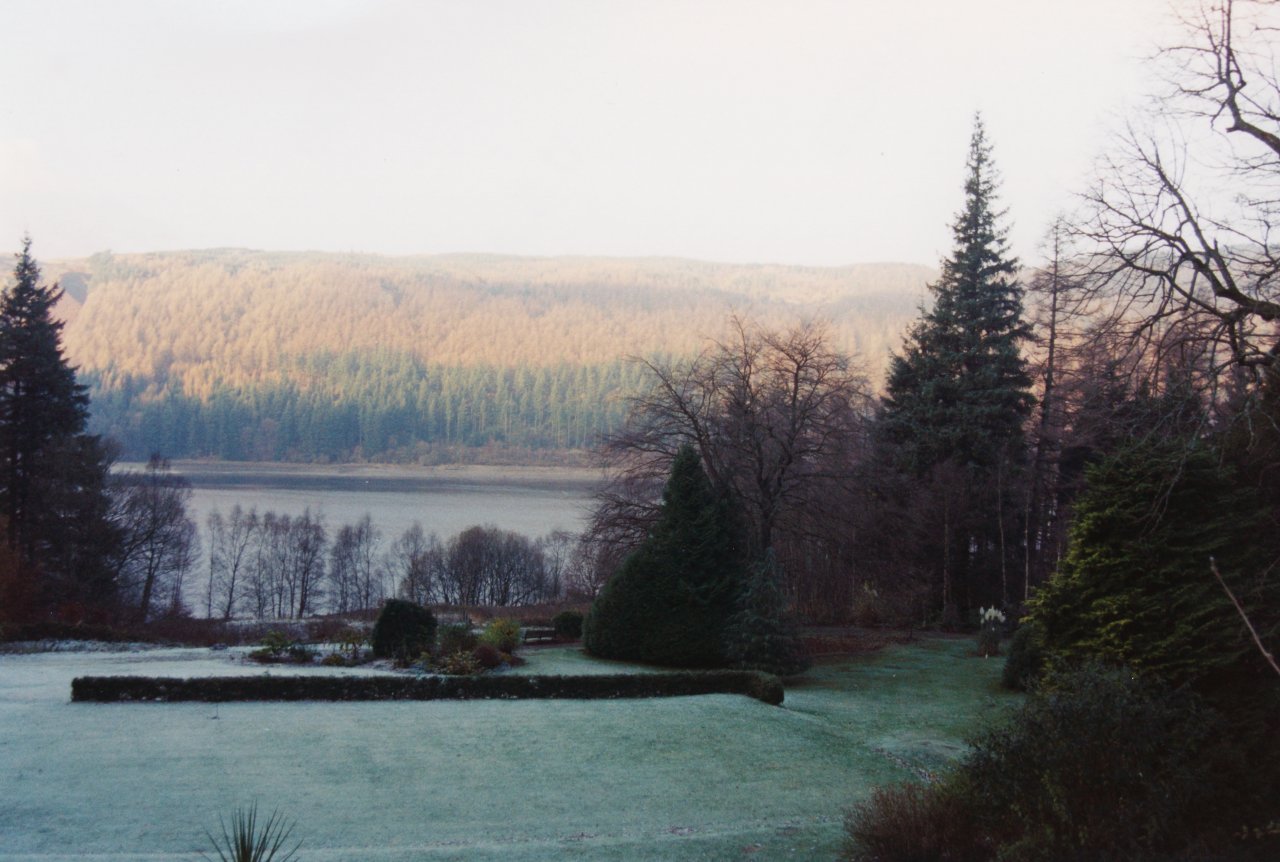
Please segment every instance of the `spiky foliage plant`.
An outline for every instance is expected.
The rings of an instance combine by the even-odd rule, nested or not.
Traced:
[[[285,820],[277,809],[264,821],[259,820],[257,802],[246,808],[236,809],[231,815],[229,823],[219,817],[221,839],[206,833],[212,843],[219,862],[288,862],[295,859],[302,843],[301,839],[290,848],[289,843],[296,824]],[[212,862],[211,856],[201,855]]]

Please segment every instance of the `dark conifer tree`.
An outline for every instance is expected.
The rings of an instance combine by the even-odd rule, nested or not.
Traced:
[[[731,664],[748,669],[760,670],[785,676],[799,673],[808,668],[810,662],[799,636],[798,628],[788,613],[786,600],[774,552],[770,547],[762,562],[754,566],[740,592],[736,609],[726,627],[726,656]]]
[[[660,517],[644,543],[627,559],[602,590],[584,623],[584,644],[588,652],[599,656],[687,667],[724,665],[725,660],[725,629],[743,582],[740,532],[725,499],[715,492],[694,449],[686,445],[677,453],[663,495]]]
[[[1031,333],[1022,315],[1022,290],[1016,281],[1017,261],[1009,255],[1006,232],[999,223],[1004,214],[995,208],[999,180],[982,122],[978,116],[970,143],[964,206],[953,225],[954,248],[950,257],[943,261],[941,278],[930,287],[934,303],[909,332],[903,355],[891,358],[882,426],[887,436],[897,441],[904,465],[919,473],[947,460],[984,469],[993,468],[1003,456],[1022,453],[1022,426],[1032,407],[1031,381],[1018,347]]]
[[[22,252],[17,255],[13,284],[0,299],[0,470],[0,503],[8,520],[8,544],[26,558],[35,554],[38,537],[32,528],[35,514],[42,502],[32,498],[36,492],[35,468],[48,447],[83,432],[87,420],[88,397],[62,353],[61,343],[62,322],[53,318],[52,309],[62,295],[57,285],[43,286],[38,265],[30,254],[31,239],[24,238]]]
[[[110,554],[110,547],[88,548],[88,536],[105,543],[110,530],[94,528],[105,524],[105,474],[109,460],[96,439],[83,435],[88,415],[88,398],[61,350],[62,323],[52,313],[62,293],[57,285],[44,286],[38,265],[30,253],[31,240],[25,237],[14,271],[14,283],[0,296],[0,511],[7,523],[6,541],[27,573],[43,571],[56,594],[45,599],[77,598],[104,601],[107,588],[102,561]],[[92,598],[74,586],[76,578],[93,579]]]
[[[1022,428],[1034,403],[1029,375],[1018,347],[1031,333],[1022,315],[1022,290],[1015,278],[1018,263],[1009,253],[1001,212],[996,207],[998,177],[980,116],[976,119],[969,149],[964,205],[953,225],[954,249],[942,265],[942,276],[931,287],[934,302],[908,334],[903,354],[892,357],[879,425],[880,438],[893,464],[917,480],[932,540],[922,554],[921,567],[941,573],[938,593],[945,618],[982,604],[1009,602],[1017,532],[1013,490],[1026,455]]]

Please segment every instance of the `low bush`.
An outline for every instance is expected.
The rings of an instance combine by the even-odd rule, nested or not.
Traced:
[[[344,653],[352,663],[359,661],[362,648],[368,643],[369,638],[364,630],[350,626],[344,626],[329,633],[327,640],[335,646],[338,651]]]
[[[278,630],[271,630],[263,637],[260,648],[249,653],[247,658],[260,663],[277,663],[288,662],[302,664],[311,662],[314,656],[310,649],[304,645],[291,639],[288,635]]]
[[[557,639],[564,641],[575,641],[581,639],[584,617],[583,613],[572,610],[567,610],[558,614],[553,618],[552,623]]]
[[[481,643],[472,651],[472,656],[481,669],[488,670],[496,669],[504,663],[504,654],[496,647],[489,643]]]
[[[1268,795],[1257,774],[1268,770],[1250,767],[1222,718],[1186,689],[1170,690],[1125,671],[1091,666],[1047,677],[1011,720],[978,736],[971,753],[941,785],[924,789],[899,788],[881,792],[853,811],[846,825],[852,859],[906,860],[953,859],[1047,860],[1228,859],[1250,858],[1243,827],[1268,822]],[[1278,849],[1265,838],[1249,838],[1264,854]]]
[[[1220,717],[1186,690],[1173,691],[1143,680],[1127,670],[1089,666],[1047,679],[1010,722],[978,737],[962,771],[971,786],[975,808],[980,806],[1009,859],[1136,859],[1165,854],[1208,853],[1210,848],[1199,844],[1234,822],[1247,800],[1240,790],[1246,771]]]
[[[513,653],[520,643],[521,625],[515,620],[503,618],[498,618],[489,622],[480,638],[482,643],[492,645],[500,652]]]
[[[1028,620],[1015,631],[1010,643],[1008,653],[1002,673],[1002,684],[1007,688],[1020,691],[1026,691],[1032,688],[1044,669],[1045,657],[1042,631],[1034,621]]]
[[[1007,616],[995,606],[988,608],[980,608],[978,620],[979,627],[978,642],[978,654],[982,657],[1000,656],[1000,648]]]
[[[883,625],[887,622],[889,614],[886,600],[881,596],[879,591],[870,584],[864,581],[859,589],[855,592],[851,614],[851,620],[856,625],[866,627],[877,627]]]
[[[479,638],[472,630],[470,626],[464,623],[454,623],[440,626],[437,633],[436,655],[448,655],[459,652],[472,652],[479,642]]]
[[[845,829],[849,839],[843,858],[852,862],[874,862],[880,860],[908,860],[912,862],[983,862],[991,858],[990,850],[978,834],[976,823],[964,794],[950,781],[926,785],[913,783],[875,789],[870,799],[853,807],[845,820]]]
[[[525,676],[508,674],[469,676],[264,676],[208,677],[186,679],[137,677],[79,677],[72,681],[72,700],[77,702],[282,701],[316,700],[333,701],[522,698],[545,699],[600,699],[685,696],[723,693],[745,695],[775,706],[783,702],[784,692],[780,678],[753,671],[705,671],[699,672],[573,676]]]
[[[436,636],[436,620],[430,610],[414,603],[397,599],[387,599],[373,628],[370,640],[374,655],[379,658],[390,658],[405,665],[433,648]]]
[[[453,676],[470,676],[478,673],[484,668],[474,654],[475,650],[469,651],[458,650],[441,656],[433,665],[433,669],[440,673]],[[479,649],[478,645],[475,649]]]

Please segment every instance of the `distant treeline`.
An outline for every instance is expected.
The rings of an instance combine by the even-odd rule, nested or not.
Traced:
[[[82,373],[92,396],[91,429],[119,441],[128,457],[144,458],[155,451],[176,457],[213,457],[231,460],[293,460],[410,459],[428,462],[434,450],[445,450],[453,460],[461,448],[495,447],[507,450],[569,450],[586,448],[620,425],[626,413],[625,395],[642,385],[641,369],[629,362],[535,368],[432,366],[410,356],[382,352],[359,355],[316,354],[298,359],[290,380],[234,387],[218,386],[205,399],[185,393],[177,382],[156,386],[155,381],[126,374]],[[293,379],[317,381],[306,389]]]

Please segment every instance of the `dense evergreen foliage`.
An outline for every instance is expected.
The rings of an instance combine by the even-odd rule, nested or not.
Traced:
[[[1126,672],[1085,667],[1058,678],[1051,689],[1030,698],[1009,723],[980,734],[963,768],[971,801],[1004,851],[1001,858],[1131,860],[1186,853],[1196,858],[1223,853],[1222,842],[1252,806],[1245,786],[1223,786],[1223,777],[1244,775],[1245,767],[1221,717],[1186,692],[1163,687]]]
[[[1077,502],[1070,550],[1059,571],[1033,598],[1031,619],[1040,627],[1049,661],[1058,665],[1087,658],[1125,664],[1174,684],[1193,683],[1207,690],[1259,685],[1267,672],[1231,602],[1209,569],[1212,560],[1269,640],[1280,633],[1280,583],[1265,576],[1269,563],[1256,539],[1264,520],[1257,495],[1239,482],[1206,447],[1173,439],[1149,439],[1130,444],[1088,471],[1088,486]]]
[[[61,342],[62,324],[52,312],[62,293],[56,285],[44,285],[27,237],[15,265],[12,284],[0,296],[0,509],[13,568],[5,577],[7,598],[27,612],[69,603],[107,608],[115,597],[109,562],[117,538],[108,520],[109,508],[105,490],[109,459],[97,440],[83,434],[88,416],[88,397],[64,355]],[[16,613],[14,604],[0,613]]]
[[[740,535],[724,498],[715,493],[694,449],[686,445],[677,455],[663,494],[660,516],[645,541],[622,565],[603,588],[584,622],[583,641],[588,652],[602,657],[633,660],[680,667],[707,667],[725,665],[725,628],[742,582],[742,555]]]
[[[415,660],[434,648],[437,623],[435,617],[429,609],[413,603],[397,599],[387,599],[374,626],[371,636],[371,645],[374,655],[380,658],[392,658],[400,662],[407,662]]]
[[[214,457],[230,460],[337,460],[384,458],[444,461],[460,457],[458,449],[489,447],[519,451],[584,449],[620,425],[626,411],[618,395],[638,386],[639,370],[622,360],[601,364],[522,368],[491,366],[434,366],[409,355],[382,351],[360,354],[315,354],[291,363],[283,381],[214,387],[206,397],[188,394],[175,382],[157,388],[148,378],[114,373],[86,375],[94,394],[93,429],[123,442],[126,454],[142,456],[160,450],[174,457]]]
[[[1026,691],[1033,687],[1044,671],[1045,660],[1044,637],[1040,626],[1032,620],[1024,620],[1013,634],[1002,672],[1002,685],[1013,690]]]
[[[739,591],[736,607],[726,626],[725,635],[726,658],[732,665],[786,676],[803,672],[811,664],[799,636],[798,628],[789,615],[786,598],[775,555],[769,550],[763,561],[751,567],[749,574]]]
[[[565,641],[576,641],[582,637],[584,614],[575,610],[565,610],[555,615],[552,622],[556,638]]]
[[[1002,214],[995,209],[998,180],[980,117],[976,120],[969,152],[964,206],[953,225],[954,247],[951,256],[943,261],[941,278],[929,288],[934,302],[910,331],[902,355],[891,358],[883,420],[885,434],[896,441],[903,463],[918,472],[947,460],[988,470],[1018,451],[1022,438],[1022,424],[1032,407],[1031,382],[1018,346],[1031,335],[1022,317],[1022,291],[1015,278],[1019,264],[1009,254],[1006,231],[997,223]]]
[[[968,155],[964,205],[953,224],[954,247],[937,282],[929,287],[934,301],[908,333],[902,354],[892,356],[876,433],[882,459],[907,476],[906,484],[887,476],[874,479],[884,498],[894,498],[917,521],[919,553],[901,564],[939,572],[940,578],[931,587],[946,624],[952,625],[981,606],[1007,606],[1010,602],[1009,570],[1020,553],[1011,538],[1020,519],[1008,490],[1025,463],[1023,427],[1035,398],[1020,345],[1031,337],[1022,315],[1023,290],[1015,279],[1018,264],[1010,255],[1001,213],[996,208],[998,177],[980,116],[975,122]]]
[[[59,288],[43,284],[39,267],[30,254],[31,239],[25,238],[13,272],[14,283],[0,297],[0,505],[7,520],[9,544],[30,560],[54,537],[48,536],[37,521],[49,506],[42,496],[40,478],[48,463],[49,450],[83,432],[88,416],[88,398],[64,356],[61,343],[62,324],[51,313],[60,296]]]

